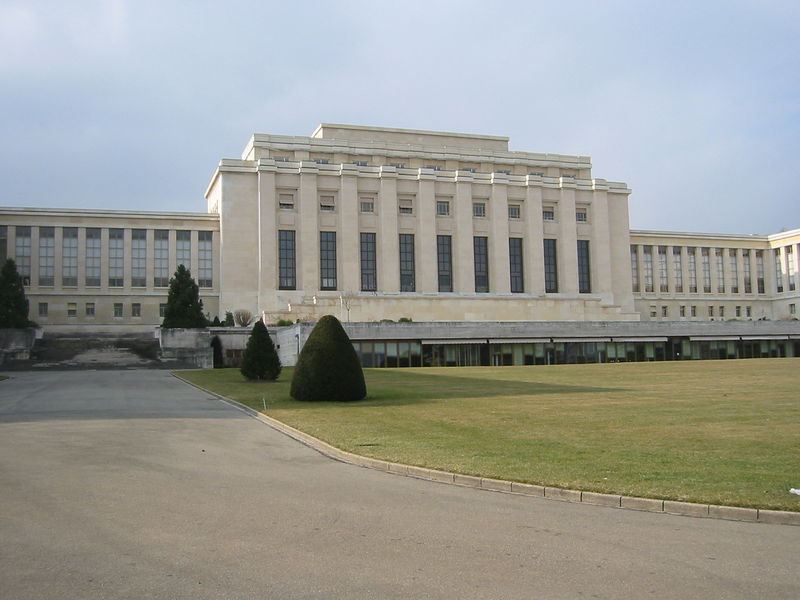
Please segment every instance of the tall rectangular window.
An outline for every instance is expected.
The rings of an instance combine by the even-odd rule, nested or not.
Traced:
[[[279,230],[278,234],[279,266],[279,289],[284,290],[292,290],[296,289],[296,251],[295,240],[296,232],[292,230]]]
[[[360,253],[361,275],[361,291],[377,291],[377,271],[376,248],[376,233],[360,233]]]
[[[169,230],[154,230],[154,287],[168,287],[170,276],[169,259]]]
[[[682,249],[679,247],[673,247],[673,266],[675,286],[675,291],[679,293],[683,293],[683,283],[682,260]]]
[[[796,286],[795,280],[796,278],[796,267],[794,254],[793,250],[793,246],[789,245],[791,246],[786,246],[786,251],[788,282],[788,291],[794,291]]]
[[[18,273],[23,280],[25,286],[30,284],[31,268],[31,226],[15,226],[15,260]]]
[[[453,292],[452,273],[452,237],[449,235],[437,235],[437,257],[438,279],[438,292]]]
[[[737,253],[735,249],[729,249],[729,258],[730,286],[730,293],[739,293],[738,278],[738,258]]]
[[[643,246],[644,279],[644,292],[654,292],[654,283],[653,260],[652,246]]]
[[[109,287],[122,287],[124,283],[124,229],[109,229],[109,270],[108,283]]]
[[[697,293],[697,276],[696,253],[696,248],[692,247],[687,248],[688,265],[689,287],[689,293]]]
[[[86,228],[85,253],[85,285],[89,287],[99,287],[101,284],[101,228]]]
[[[77,287],[78,246],[78,229],[73,227],[66,227],[62,229],[62,285],[68,287]]]
[[[6,225],[0,225],[0,264],[4,264],[7,259],[8,254],[7,252],[8,234],[7,232],[8,230]]]
[[[131,233],[132,238],[131,243],[131,287],[146,287],[146,243],[147,233],[145,229],[133,229]]]
[[[756,266],[757,291],[760,295],[765,293],[765,275],[764,254],[762,250],[755,250]]]
[[[489,292],[489,275],[488,252],[488,238],[484,236],[476,236],[473,238],[474,256],[474,267],[475,293],[485,293]]]
[[[524,293],[524,275],[523,252],[523,238],[509,238],[509,256],[510,278],[510,289],[512,293]]]
[[[717,293],[725,293],[725,275],[724,254],[724,250],[720,249],[715,249],[716,261],[716,267],[718,280],[718,284]]]
[[[54,286],[55,247],[55,227],[39,227],[39,285],[44,286]]]
[[[191,231],[176,231],[176,259],[177,265],[183,264],[187,270],[191,271]]]
[[[415,247],[413,234],[399,234],[399,241],[400,280],[400,292],[415,292]]]
[[[632,285],[632,291],[637,294],[640,290],[639,271],[638,248],[635,244],[630,246],[631,263]]]
[[[577,247],[578,271],[578,281],[579,293],[591,293],[591,278],[590,255],[590,248],[588,240],[577,240]]]
[[[709,248],[701,248],[702,271],[703,275],[703,285],[704,293],[711,293],[711,281],[710,258]]]
[[[744,286],[744,293],[752,293],[751,263],[751,254],[750,250],[744,250],[743,253]]]
[[[204,288],[209,288],[213,287],[213,232],[209,231],[198,231],[198,286]]]
[[[783,272],[781,256],[781,249],[777,247],[774,251],[775,264],[776,284],[776,289],[777,293],[781,293],[784,291],[783,284]]]
[[[660,292],[668,292],[669,288],[668,283],[668,269],[667,248],[664,246],[658,246],[659,267]]]
[[[543,239],[545,289],[545,293],[558,293],[558,288],[557,252],[556,239]]]
[[[320,270],[321,290],[337,290],[337,285],[336,243],[336,232],[324,231],[320,233]]]

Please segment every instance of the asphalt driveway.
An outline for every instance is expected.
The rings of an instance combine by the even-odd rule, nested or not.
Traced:
[[[74,371],[38,373],[19,372],[0,384],[0,599],[120,598],[504,598],[800,598],[800,527],[733,522],[637,512],[483,491],[408,478],[335,462],[162,371]]]

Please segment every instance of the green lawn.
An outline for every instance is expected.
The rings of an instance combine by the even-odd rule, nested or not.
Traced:
[[[260,410],[265,396],[268,415],[348,451],[383,459],[462,473],[576,489],[698,502],[779,509],[800,510],[800,498],[788,493],[790,487],[800,487],[800,358],[489,368],[365,369],[369,398],[358,403],[299,403],[287,395],[293,369],[285,368],[278,383],[247,383],[236,369],[181,372],[187,380]]]

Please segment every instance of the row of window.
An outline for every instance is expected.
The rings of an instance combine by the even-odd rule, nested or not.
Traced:
[[[122,318],[128,316],[136,318],[141,317],[142,308],[140,303],[131,303],[128,314],[126,314],[125,308],[125,304],[120,302],[115,302],[112,307],[113,311],[113,317],[118,318]],[[95,317],[96,311],[96,302],[85,302],[83,305],[83,315],[87,318],[91,319]],[[38,316],[41,318],[46,318],[50,316],[50,308],[48,302],[38,302]],[[67,302],[66,317],[76,318],[78,315],[78,303],[74,302]],[[159,303],[159,316],[163,318],[165,315],[167,303]]]
[[[279,290],[295,290],[297,285],[296,268],[296,232],[292,230],[278,230],[278,276]],[[378,291],[377,264],[377,233],[366,232],[360,234],[360,290],[367,292]],[[337,290],[337,269],[336,232],[324,231],[320,233],[320,290]],[[401,292],[416,292],[416,281],[415,234],[399,234],[399,283]],[[436,256],[439,292],[453,292],[453,258],[452,235],[436,235]],[[474,289],[476,293],[490,293],[488,236],[473,236],[473,257]],[[509,239],[509,258],[510,292],[515,293],[525,293],[524,277],[523,238],[513,238]],[[558,293],[557,239],[544,239],[543,245],[545,292]],[[591,293],[591,279],[590,248],[588,240],[577,240],[577,248],[579,293]]]
[[[680,293],[687,291],[691,293],[724,293],[739,294],[741,288],[745,294],[753,293],[754,287],[758,294],[766,294],[765,269],[765,256],[771,251],[774,257],[775,289],[776,293],[795,290],[797,265],[792,246],[767,250],[734,249],[698,247],[676,247],[641,245],[631,245],[632,286],[635,293],[669,292]]]
[[[296,206],[294,193],[278,193],[278,206],[280,210],[294,211]],[[319,195],[319,211],[324,212],[336,212],[336,197],[332,195]],[[376,211],[376,202],[374,197],[370,196],[359,197],[359,209],[361,213],[373,215]],[[414,197],[401,197],[398,201],[398,213],[404,215],[414,215]],[[451,215],[451,199],[436,199],[436,216],[446,217]],[[487,201],[475,201],[472,205],[473,217],[484,219],[487,215]],[[522,219],[522,203],[509,203],[507,208],[508,218],[513,220]],[[542,218],[546,221],[556,221],[556,216],[555,206],[545,206],[542,212]],[[575,214],[577,222],[588,222],[588,208],[577,208]]]
[[[710,318],[718,317],[723,319],[726,318],[726,308],[723,304],[716,307],[713,305],[707,305],[706,316]],[[743,317],[752,318],[752,307],[748,305],[743,307],[737,304],[734,308],[734,315],[728,314],[727,318],[739,318]],[[698,317],[698,305],[679,305],[679,317]],[[656,318],[658,317],[665,318],[670,318],[670,311],[668,306],[662,305],[658,310],[655,305],[650,307],[650,318]]]
[[[104,250],[107,256],[107,286],[112,287],[123,287],[125,283],[126,265],[125,247],[126,237],[130,242],[130,259],[127,268],[131,287],[147,287],[148,237],[153,239],[153,287],[167,287],[176,266],[181,264],[191,270],[192,232],[188,230],[176,230],[174,237],[176,262],[174,269],[170,264],[170,230],[160,230],[107,228],[107,243],[104,249],[102,228],[85,228],[83,232],[84,285],[88,287],[100,287],[102,279],[101,267]],[[56,227],[40,226],[38,230],[38,263],[36,271],[39,286],[49,287],[56,285],[56,276],[60,275],[60,282],[62,287],[77,287],[80,248],[79,227],[61,227],[60,253],[62,258],[60,273],[55,273],[56,239]],[[197,280],[199,287],[213,287],[213,231],[197,231]],[[16,226],[14,233],[14,257],[19,273],[28,284],[33,271],[31,262],[32,252],[32,226]],[[0,226],[0,259],[5,261],[7,249],[7,226]]]

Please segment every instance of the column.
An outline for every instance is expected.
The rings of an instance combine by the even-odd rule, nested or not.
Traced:
[[[494,294],[510,294],[509,241],[508,243],[509,234],[508,199],[507,179],[505,174],[494,173],[491,191],[490,208],[491,218],[490,237],[488,241],[489,261],[489,291]]]
[[[379,193],[376,204],[379,220],[379,228],[377,244],[377,260],[378,268],[377,279],[379,291],[392,292],[399,292],[400,287],[399,260],[399,244],[397,187],[396,170],[392,167],[381,168]]]

